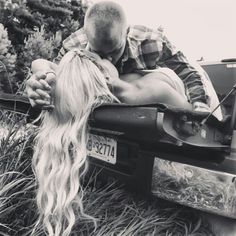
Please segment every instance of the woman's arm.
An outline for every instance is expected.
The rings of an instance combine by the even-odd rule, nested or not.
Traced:
[[[165,73],[156,71],[145,74],[147,75],[142,75],[137,73],[133,73],[120,76],[120,79],[116,68],[107,60],[101,60],[101,64],[106,71],[110,76],[110,82],[112,86],[112,93],[122,102],[129,104],[138,105],[154,103],[163,103],[171,105],[177,107],[192,110],[192,104],[188,103],[187,98],[184,93],[184,86],[181,92],[179,88],[177,88],[173,82],[174,73]],[[182,81],[178,78],[182,86],[183,86]]]
[[[57,64],[54,63],[44,59],[37,59],[33,61],[31,65],[31,69],[33,73],[35,73],[39,71],[47,72],[51,71],[55,72],[56,68],[57,68]]]
[[[166,78],[161,78],[165,75],[155,73],[151,73],[144,76],[140,76],[139,74],[131,74],[123,76],[121,81],[118,77],[115,81],[113,78],[113,92],[116,97],[122,102],[135,105],[139,105],[151,103],[163,103],[171,105],[177,107],[185,109],[192,110],[192,106],[187,100],[185,96],[177,91],[171,84],[166,82]]]
[[[149,85],[151,86],[141,86],[132,85],[128,87],[128,86],[125,87],[123,86],[119,88],[120,92],[116,95],[120,101],[126,103],[135,105],[139,105],[153,103],[162,103],[185,109],[192,110],[192,105],[181,95],[167,83],[162,81],[159,82],[154,84],[158,86],[157,87],[151,84]]]

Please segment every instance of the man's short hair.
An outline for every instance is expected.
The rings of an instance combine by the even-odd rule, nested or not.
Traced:
[[[85,27],[92,27],[97,31],[103,31],[111,27],[120,25],[122,28],[126,26],[126,19],[125,14],[121,6],[118,4],[114,2],[110,1],[102,1],[92,5],[87,11],[85,17]],[[89,30],[91,29],[86,29]]]

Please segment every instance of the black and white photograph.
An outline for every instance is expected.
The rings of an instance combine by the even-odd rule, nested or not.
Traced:
[[[0,0],[0,236],[236,236],[236,26],[236,0],[144,0]]]

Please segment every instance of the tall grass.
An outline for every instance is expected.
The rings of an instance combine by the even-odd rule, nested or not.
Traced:
[[[85,191],[84,201],[85,212],[97,218],[98,222],[97,228],[95,230],[93,223],[79,218],[71,235],[107,236],[112,235],[128,236],[132,235],[159,235],[178,236],[190,235],[194,236],[201,235],[213,235],[208,226],[195,211],[158,199],[146,199],[133,193],[128,192],[115,183],[111,181],[104,185],[96,180],[96,175],[94,175],[86,186]],[[15,113],[1,112],[0,115],[0,211],[0,235],[18,236],[23,236],[30,235],[38,214],[35,199],[35,181],[31,166],[32,148],[35,129],[32,125],[26,125],[26,117]],[[44,235],[40,226],[32,235]]]
[[[34,176],[31,169],[31,160],[32,150],[31,145],[33,137],[32,127],[26,127],[26,120],[25,116],[14,113],[4,112],[3,110],[0,114],[1,125],[0,123],[0,200],[0,231],[10,235],[24,235],[31,228],[33,221],[36,217],[34,194],[35,183]]]

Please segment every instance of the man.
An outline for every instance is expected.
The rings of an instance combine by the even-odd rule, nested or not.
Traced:
[[[70,50],[76,48],[82,48],[97,53],[101,57],[109,60],[117,69],[120,75],[127,74],[134,72],[146,73],[160,67],[166,67],[174,71],[184,83],[187,97],[190,103],[193,104],[193,109],[199,111],[209,111],[208,96],[205,90],[203,82],[204,78],[186,59],[182,52],[178,51],[174,47],[163,34],[162,30],[152,30],[143,26],[128,26],[123,9],[116,3],[108,1],[99,2],[91,6],[87,11],[85,16],[84,27],[72,34],[68,38],[64,40],[63,45],[55,61],[58,62],[65,53]],[[49,104],[51,84],[56,80],[54,72],[55,68],[52,63],[43,63],[41,66],[37,67],[37,71],[33,71],[33,75],[28,81],[26,90],[32,106],[39,105],[43,106]]]

